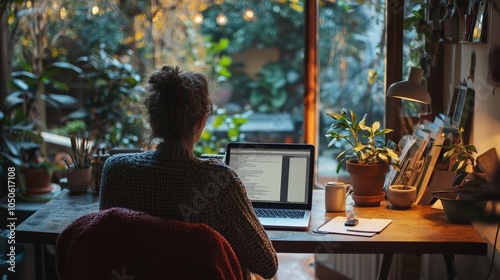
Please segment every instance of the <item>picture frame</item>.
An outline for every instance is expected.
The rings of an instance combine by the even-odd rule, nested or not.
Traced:
[[[489,34],[488,38],[490,45],[489,53],[488,58],[488,74],[487,78],[488,84],[494,87],[500,86],[500,36],[492,36],[493,33],[490,27],[489,29]],[[500,1],[492,1],[491,4],[492,5],[491,10],[490,26],[500,26]]]
[[[469,142],[470,133],[472,126],[473,113],[474,111],[475,90],[465,84],[461,84],[461,85],[458,91],[457,102],[456,100],[455,110],[451,119],[452,126],[464,128],[464,133],[463,135],[466,142]]]
[[[478,5],[477,12],[471,34],[472,38],[471,42],[482,42],[482,38],[484,37],[487,13],[487,9],[486,8],[487,4],[486,2],[488,1],[481,0],[483,1],[479,1]]]
[[[461,122],[464,106],[465,108],[465,102],[467,91],[467,86],[463,85],[461,85],[457,88],[456,92],[456,96],[452,97],[455,99],[453,109],[452,115],[450,115],[452,125],[457,127],[461,126]]]
[[[453,119],[456,109],[457,101],[460,89],[460,87],[455,87],[452,97],[452,98],[449,104],[447,115],[451,121]]]

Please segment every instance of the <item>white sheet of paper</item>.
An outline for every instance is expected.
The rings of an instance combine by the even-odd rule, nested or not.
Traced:
[[[318,231],[322,232],[353,235],[370,237],[381,231],[393,221],[389,219],[377,219],[357,218],[359,222],[356,226],[352,227],[343,225],[347,218],[343,216],[339,216],[330,220],[326,223],[318,228]]]

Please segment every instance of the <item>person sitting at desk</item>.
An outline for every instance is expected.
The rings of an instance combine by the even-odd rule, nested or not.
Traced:
[[[256,273],[265,278],[271,278],[276,274],[278,265],[276,253],[266,233],[254,213],[241,180],[233,170],[221,161],[216,159],[202,160],[193,155],[194,144],[199,140],[208,116],[212,110],[212,104],[209,97],[208,81],[205,75],[197,72],[181,71],[179,67],[164,66],[150,75],[145,88],[147,92],[144,102],[146,107],[152,134],[149,141],[160,140],[155,150],[132,154],[116,154],[107,159],[103,169],[100,194],[100,210],[115,207],[121,207],[144,212],[156,216],[195,223],[204,223],[219,232],[229,243],[235,252],[247,277],[249,277],[248,271]]]

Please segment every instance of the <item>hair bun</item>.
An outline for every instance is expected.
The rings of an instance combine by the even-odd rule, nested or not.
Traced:
[[[181,75],[182,72],[178,66],[173,67],[169,66],[163,66],[162,68],[156,71],[149,77],[150,90],[152,90],[159,93],[159,97],[164,100],[165,98],[176,96],[182,93],[183,83],[183,79]]]

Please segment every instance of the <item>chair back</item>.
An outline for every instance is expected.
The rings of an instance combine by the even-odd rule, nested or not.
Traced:
[[[204,224],[197,224],[159,218],[140,212],[122,208],[112,208],[82,216],[69,225],[59,236],[56,243],[56,265],[59,279],[107,279],[243,279],[242,272],[237,257],[226,239],[216,231]]]

